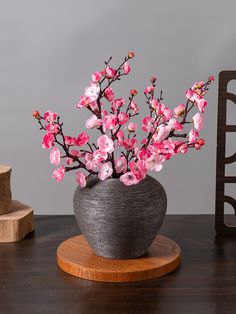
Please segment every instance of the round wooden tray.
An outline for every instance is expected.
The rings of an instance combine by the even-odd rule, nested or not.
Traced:
[[[60,245],[57,250],[57,264],[62,270],[72,275],[82,278],[96,281],[113,282],[123,282],[138,281],[156,278],[171,272],[179,266],[180,262],[180,249],[177,243],[166,237],[158,235],[153,242],[147,254],[141,257],[134,259],[125,259],[121,260],[117,259],[108,259],[96,255],[90,247],[83,235],[79,235],[68,239],[61,244]]]

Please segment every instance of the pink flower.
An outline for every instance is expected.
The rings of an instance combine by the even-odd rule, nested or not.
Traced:
[[[79,101],[76,105],[75,107],[78,108],[86,108],[91,102],[90,98],[86,96],[81,96]]]
[[[166,140],[165,140],[161,143],[160,144],[160,150],[161,154],[166,155],[168,155],[168,159],[170,159],[171,156],[174,155],[175,151],[175,144],[171,138],[170,138]],[[165,160],[166,158],[166,157],[165,155]]]
[[[114,97],[114,93],[111,87],[110,87],[106,88],[106,89],[104,93],[105,98],[110,102],[113,101]]]
[[[130,151],[134,150],[137,143],[137,142],[136,138],[133,138],[129,139],[127,138],[123,140],[123,146],[124,146],[126,150]]]
[[[93,154],[91,153],[86,153],[84,157],[84,162],[86,166],[86,169],[89,170],[95,170],[96,166],[93,161]]]
[[[122,130],[119,130],[116,134],[116,138],[119,140],[117,142],[118,146],[123,146],[124,134]]]
[[[106,74],[107,79],[108,78],[112,78],[111,79],[115,78],[116,74],[116,70],[112,68],[109,66],[107,66],[105,70]]]
[[[99,166],[101,163],[102,162],[107,160],[108,156],[109,155],[105,152],[100,151],[102,150],[97,150],[92,153],[94,154],[89,153],[85,154],[85,162],[86,168],[87,170],[91,170],[96,171]]]
[[[105,180],[111,176],[113,172],[112,164],[109,160],[109,162],[103,163],[98,174],[98,178],[101,180]]]
[[[85,174],[81,172],[77,172],[76,175],[76,181],[81,188],[84,188],[86,185],[86,179]]]
[[[179,104],[178,106],[174,108],[174,113],[176,117],[178,117],[184,114],[185,112],[185,105],[183,104]]]
[[[102,120],[97,118],[97,116],[96,115],[92,115],[86,122],[86,128],[90,129],[98,127],[102,125]]]
[[[168,136],[171,130],[171,127],[167,125],[168,126],[166,126],[162,124],[162,125],[159,126],[157,130],[157,134],[156,132],[153,136],[153,140],[156,141],[160,141],[160,142],[166,139]]]
[[[108,156],[107,152],[101,151],[102,150],[97,150],[93,152],[93,158],[95,162],[96,165],[102,162],[107,160]]]
[[[54,138],[53,134],[49,133],[45,134],[47,135],[44,135],[42,142],[42,148],[44,149],[48,149],[52,147],[53,145]]]
[[[83,132],[79,134],[76,140],[76,145],[81,146],[82,146],[88,143],[89,141],[89,135],[85,132]]]
[[[114,143],[112,139],[107,135],[102,135],[102,136],[98,138],[97,143],[100,150],[104,152],[111,153],[114,151]]]
[[[157,99],[153,98],[150,102],[151,106],[154,110],[158,112],[160,107],[159,103]]]
[[[112,110],[115,111],[116,111],[123,106],[124,106],[125,102],[125,99],[123,98],[118,98],[120,99],[115,99],[112,104]]]
[[[151,155],[150,151],[144,148],[140,149],[142,150],[139,150],[137,157],[138,155],[138,159],[143,160],[144,160],[148,159]]]
[[[127,186],[134,185],[138,183],[139,182],[135,176],[132,172],[127,172],[120,177],[120,181],[124,183]]]
[[[47,134],[48,133],[57,134],[59,130],[58,131],[59,125],[55,123],[53,124],[48,124],[46,127]]]
[[[93,112],[98,112],[99,110],[97,102],[90,102],[89,106]]]
[[[131,110],[132,108],[133,114],[135,114],[139,112],[139,109],[137,105],[134,101],[131,101],[130,106]]]
[[[129,115],[124,112],[120,112],[118,115],[118,123],[121,125],[126,124],[129,120]]]
[[[65,168],[63,164],[61,167],[54,170],[53,173],[52,177],[58,182],[59,182],[64,178],[65,174]]]
[[[131,132],[135,132],[137,129],[137,124],[132,122],[130,122],[128,126],[128,131]]]
[[[184,143],[180,145],[177,150],[177,153],[186,154],[188,151],[188,145],[185,143]]]
[[[154,91],[154,87],[152,85],[147,87],[146,87],[144,91],[145,94],[150,94]]]
[[[153,154],[148,158],[147,158],[145,163],[146,165],[147,170],[151,171],[155,171],[157,172],[161,170],[163,166],[162,164],[165,160],[165,157],[156,153],[157,154]]]
[[[207,105],[207,101],[206,100],[202,98],[203,99],[199,99],[197,102],[197,106],[200,112],[203,113],[204,113],[205,109],[205,108]]]
[[[191,89],[190,89],[185,92],[186,98],[193,102],[197,101],[202,98],[201,97],[201,96],[196,93],[196,92]]]
[[[63,137],[65,138],[65,144],[70,146],[75,145],[76,139],[74,137],[68,136]]]
[[[69,165],[73,164],[74,160],[72,158],[68,157],[66,157],[66,164]]]
[[[199,130],[203,129],[204,125],[203,118],[202,114],[199,112],[195,114],[192,119],[194,124],[195,129],[198,131],[201,131]]]
[[[199,132],[195,131],[196,130],[191,129],[188,135],[188,138],[189,144],[192,144],[196,142],[196,141],[199,136]]]
[[[149,116],[148,116],[144,118],[142,122],[143,123],[142,128],[142,129],[144,132],[148,132],[150,133],[154,132],[154,128],[153,125],[154,119]]]
[[[102,73],[98,71],[92,74],[92,82],[96,83],[99,82],[102,77]]]
[[[127,73],[128,75],[131,70],[130,64],[127,62],[125,62],[125,64],[123,66],[124,73],[127,75]]]
[[[55,165],[59,165],[61,160],[61,153],[59,149],[55,147],[54,147],[51,152],[50,155],[50,162]]]
[[[100,91],[100,87],[98,83],[91,83],[90,86],[85,88],[85,92],[84,93],[85,97],[88,97],[90,100],[90,102],[96,101],[99,95]]]
[[[107,129],[111,129],[110,130],[115,128],[116,126],[117,120],[117,116],[115,114],[111,114],[106,116],[105,116],[103,120],[103,130],[106,131]]]
[[[75,149],[74,149],[70,151],[70,154],[76,157],[81,157],[81,152]]]
[[[56,112],[48,111],[44,113],[44,120],[48,122],[48,123],[52,123],[55,122],[58,116]]]
[[[165,107],[163,111],[163,114],[166,119],[167,120],[171,119],[173,115],[172,111],[169,109],[171,108]]]
[[[123,156],[118,157],[115,161],[115,169],[117,173],[122,173],[123,171],[123,173],[127,171],[127,162],[125,157]]]
[[[168,123],[168,126],[172,127],[170,128],[174,130],[179,130],[179,131],[183,130],[183,125],[175,119],[170,119]]]
[[[135,176],[138,181],[139,181],[145,178],[147,173],[147,170],[145,166],[145,162],[143,160],[139,160],[138,162],[131,161],[129,164],[129,167],[131,171]]]
[[[191,89],[187,89],[189,90],[185,91],[185,94],[186,98],[192,101],[193,101],[194,91]]]

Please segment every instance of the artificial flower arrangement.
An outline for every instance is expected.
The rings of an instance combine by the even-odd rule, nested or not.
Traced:
[[[50,162],[56,166],[63,162],[61,166],[53,171],[53,177],[58,182],[62,180],[66,172],[76,170],[76,180],[81,188],[85,187],[87,178],[92,175],[96,175],[101,180],[112,178],[117,178],[127,186],[136,184],[145,178],[149,171],[160,171],[166,161],[179,154],[185,154],[191,149],[199,150],[204,144],[204,139],[200,138],[199,132],[204,128],[203,114],[208,103],[204,98],[210,84],[215,79],[211,75],[206,82],[197,82],[185,92],[186,104],[180,103],[172,110],[163,103],[162,91],[156,98],[157,77],[151,77],[149,86],[144,89],[144,95],[149,114],[143,118],[141,128],[144,133],[143,139],[139,142],[136,135],[138,125],[132,121],[135,116],[139,114],[139,107],[135,99],[138,90],[132,89],[128,99],[116,97],[112,87],[114,83],[130,73],[131,69],[129,61],[134,57],[134,53],[130,51],[118,68],[111,67],[111,57],[105,64],[105,68],[92,74],[91,81],[88,87],[86,87],[83,95],[76,106],[79,110],[86,109],[91,112],[91,116],[86,122],[86,129],[95,129],[100,133],[96,143],[91,142],[89,134],[85,130],[76,137],[64,134],[63,125],[57,112],[48,111],[42,116],[37,110],[33,114],[40,124],[40,129],[46,132],[42,141],[42,148],[51,149],[50,156]],[[184,131],[185,126],[189,126],[188,131]]]

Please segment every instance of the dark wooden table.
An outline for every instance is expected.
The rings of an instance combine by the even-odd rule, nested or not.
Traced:
[[[141,282],[125,283],[102,283],[84,280],[69,275],[58,269],[55,258],[57,246],[64,240],[79,233],[73,216],[36,216],[36,234],[19,243],[5,244],[0,244],[0,314],[23,313],[29,314],[46,313],[54,314],[63,313],[67,314],[120,313],[124,314],[128,313],[195,314],[215,314],[236,313],[236,237],[230,236],[216,237],[214,230],[214,216],[206,215],[176,215],[167,217],[160,233],[177,241],[182,250],[182,260],[181,267],[176,271],[164,277]]]

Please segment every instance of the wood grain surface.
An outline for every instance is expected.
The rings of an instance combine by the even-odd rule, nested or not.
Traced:
[[[0,242],[14,242],[22,240],[26,235],[34,230],[34,222],[33,209],[27,205],[21,203],[13,200],[11,203],[10,212],[4,215],[0,215]]]
[[[83,235],[73,237],[65,241],[58,247],[57,254],[57,262],[59,267],[66,272],[75,276],[96,281],[113,282],[124,282],[145,280],[160,277],[172,271],[178,267],[180,262],[180,248],[175,242],[163,236],[158,235],[153,242],[147,254],[141,257],[133,259],[110,259],[97,256],[93,251],[86,240]]]
[[[214,226],[214,215],[167,215],[161,228],[161,234],[176,241],[181,248],[181,263],[179,268],[172,272],[156,279],[134,282],[109,283],[86,280],[67,274],[58,267],[56,261],[56,251],[61,242],[80,233],[74,216],[53,216],[36,216],[35,223],[35,237],[31,236],[20,242],[0,244],[0,314],[7,314],[159,314],[235,314],[236,304],[236,238],[231,236],[216,236]]]
[[[10,210],[12,198],[11,200],[11,190],[10,181],[11,171],[11,167],[3,165],[0,165],[0,215],[2,215],[8,213]]]

